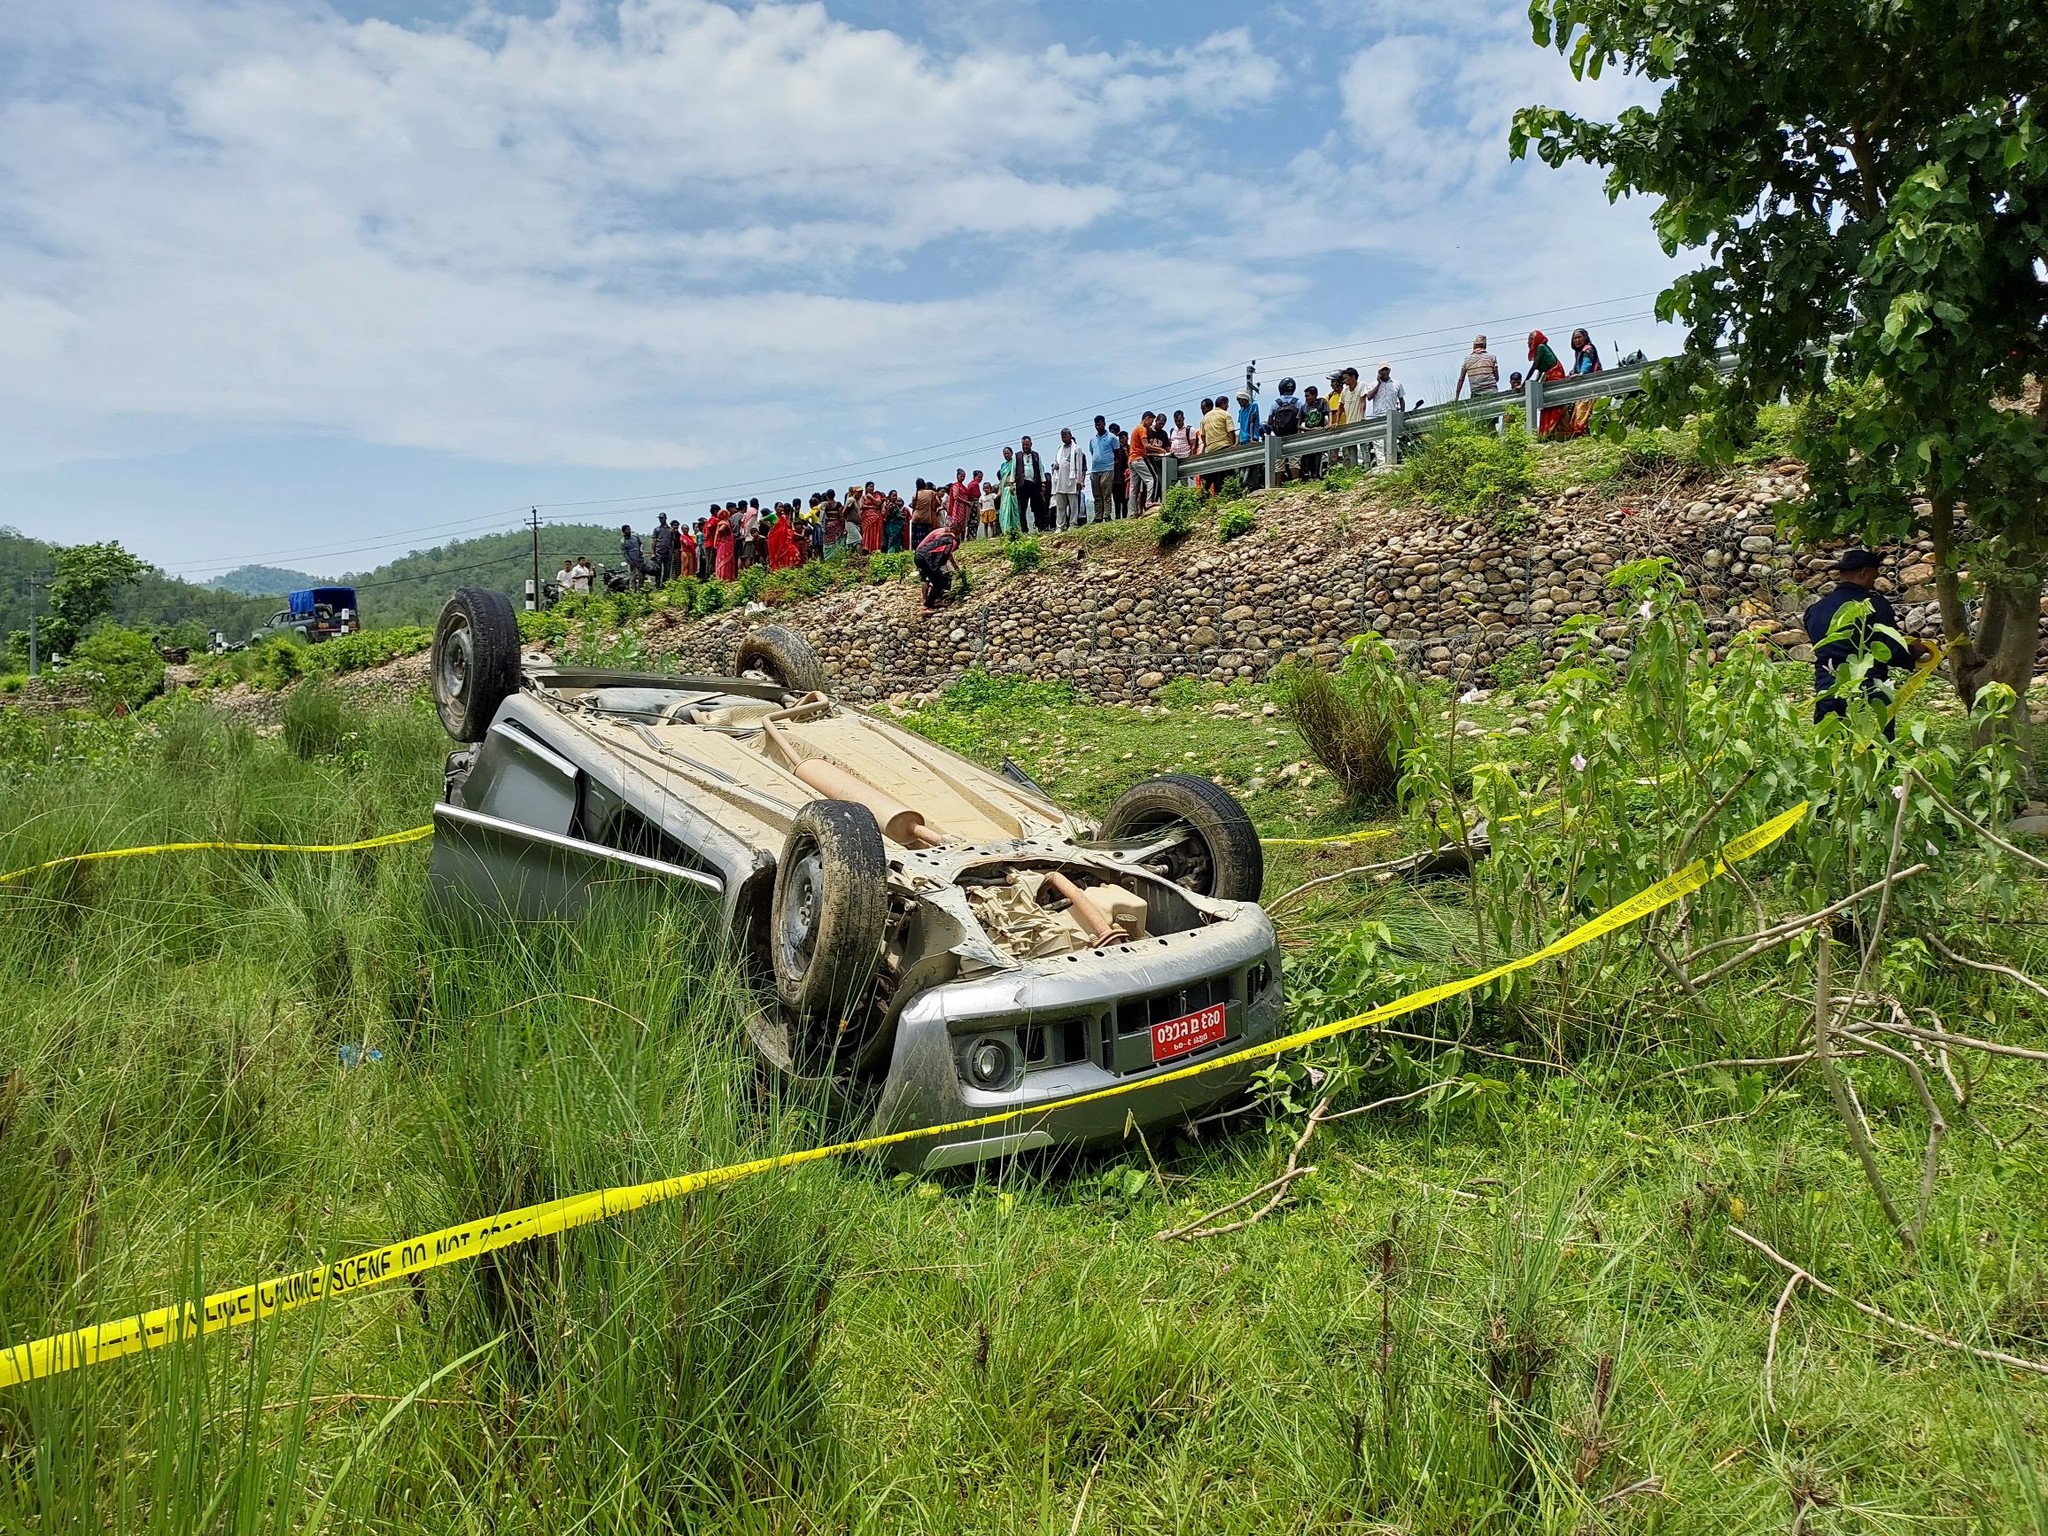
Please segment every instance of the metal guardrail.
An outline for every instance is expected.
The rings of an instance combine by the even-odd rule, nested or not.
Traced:
[[[1498,418],[1513,410],[1515,395],[1502,393],[1447,402],[1411,411],[1392,410],[1387,415],[1329,430],[1264,437],[1258,442],[1178,461],[1165,456],[1165,485],[1190,475],[1212,476],[1250,468],[1263,469],[1268,486],[1275,482],[1280,464],[1309,455],[1329,455],[1362,463],[1372,459],[1382,468],[1399,464],[1402,439],[1458,416],[1473,419]],[[1620,397],[1642,391],[1645,373],[1668,359],[1654,359],[1644,363],[1547,382],[1538,377],[1528,378],[1519,397],[1526,428],[1532,436],[1537,433],[1542,412],[1592,399]],[[1715,368],[1723,374],[1732,371],[1735,352],[1725,348],[1715,355]]]

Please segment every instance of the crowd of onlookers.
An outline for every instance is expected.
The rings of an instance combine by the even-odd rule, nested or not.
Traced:
[[[1354,366],[1330,373],[1326,391],[1285,377],[1262,412],[1254,385],[1202,398],[1195,410],[1145,411],[1131,429],[1097,415],[1085,441],[1062,427],[1057,446],[1042,451],[1029,435],[1003,450],[994,477],[960,468],[949,485],[918,479],[909,498],[867,482],[762,507],[758,498],[717,504],[691,525],[662,513],[648,535],[621,527],[621,571],[603,572],[584,557],[564,564],[555,581],[563,593],[668,582],[684,575],[731,581],[750,566],[779,572],[842,550],[868,556],[909,551],[924,582],[927,607],[944,599],[955,571],[954,552],[967,540],[1063,531],[1084,524],[1146,515],[1173,482],[1195,477],[1209,490],[1219,489],[1223,475],[1203,475],[1201,457],[1274,437],[1287,445],[1275,458],[1283,478],[1324,474],[1327,456],[1313,447],[1318,434],[1420,408],[1385,362],[1368,383]],[[1572,331],[1569,369],[1539,329],[1528,336],[1527,368],[1506,375],[1482,334],[1459,366],[1453,399],[1521,392],[1529,375],[1548,380],[1602,370],[1601,356],[1584,328]],[[1589,403],[1543,408],[1539,431],[1546,437],[1570,437],[1585,431]],[[1238,470],[1256,488],[1264,469]]]

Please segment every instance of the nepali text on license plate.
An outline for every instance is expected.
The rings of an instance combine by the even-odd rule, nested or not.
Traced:
[[[1226,1004],[1216,1003],[1189,1014],[1152,1025],[1152,1061],[1156,1064],[1223,1041],[1226,1033]]]

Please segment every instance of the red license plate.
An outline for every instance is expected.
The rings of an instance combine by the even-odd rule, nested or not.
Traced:
[[[1155,1064],[1178,1057],[1222,1041],[1226,1034],[1226,1004],[1216,1003],[1192,1013],[1153,1025],[1151,1030],[1152,1056]]]

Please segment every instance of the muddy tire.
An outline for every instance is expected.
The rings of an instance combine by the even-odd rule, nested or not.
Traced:
[[[431,687],[440,719],[451,736],[463,742],[481,742],[501,704],[520,687],[520,645],[516,617],[510,601],[502,592],[464,587],[447,601],[437,622],[431,654]]]
[[[1181,825],[1193,834],[1150,866],[1191,891],[1221,900],[1257,901],[1264,881],[1263,850],[1251,819],[1236,798],[1207,779],[1175,773],[1140,782],[1120,796],[1102,825],[1104,840],[1127,841],[1162,836]]]
[[[769,946],[778,995],[797,1022],[792,1054],[807,1066],[831,1060],[842,1039],[855,1044],[864,1029],[888,914],[886,854],[880,829],[871,811],[848,801],[811,801],[798,812],[777,866],[770,912]]]
[[[770,623],[741,637],[736,649],[732,669],[735,677],[757,672],[791,693],[800,694],[826,690],[828,681],[824,664],[813,646],[805,636],[783,625]]]

